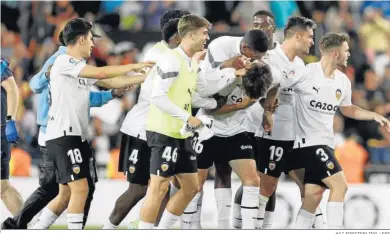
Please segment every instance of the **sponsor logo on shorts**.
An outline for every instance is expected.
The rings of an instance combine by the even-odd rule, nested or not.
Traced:
[[[136,169],[134,165],[132,165],[129,167],[129,171],[132,175],[134,173]]]
[[[75,174],[79,174],[80,172],[80,166],[78,165],[74,165],[72,168],[72,169]]]
[[[326,164],[327,167],[331,170],[335,169],[334,168],[334,163],[330,161],[329,160]]]
[[[273,161],[272,160],[269,164],[269,168],[270,170],[274,170],[276,167],[276,163]]]
[[[192,156],[191,155],[190,160],[196,160],[196,156]]]
[[[252,145],[242,145],[241,148],[241,150],[249,149],[253,149]]]
[[[161,168],[164,172],[168,170],[169,168],[169,167],[168,163],[165,162],[161,164]]]

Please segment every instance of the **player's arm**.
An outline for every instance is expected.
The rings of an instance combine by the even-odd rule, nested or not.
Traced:
[[[217,109],[214,113],[217,114],[224,114],[241,110],[245,109],[256,103],[257,100],[256,99],[252,99],[246,96],[245,96],[242,101],[242,102],[234,104],[223,105],[221,108]]]
[[[140,72],[143,68],[153,67],[155,63],[153,62],[141,62],[143,63],[131,64],[116,66],[112,66],[96,67],[88,65],[85,65],[82,69],[78,75],[80,77],[92,79],[96,79],[100,80],[105,79],[111,79],[125,74],[132,71],[136,72]]]
[[[195,92],[192,97],[191,103],[192,105],[192,107],[196,108],[213,109],[217,108],[218,103],[217,102],[214,98],[206,98],[202,97],[198,94]]]
[[[130,76],[124,75],[122,76],[121,76],[110,79],[98,80],[100,81],[96,82],[96,85],[109,89],[118,88],[128,87],[129,86],[138,84],[143,83],[146,78],[147,75],[140,75]]]
[[[167,94],[174,81],[178,77],[179,73],[179,62],[171,57],[171,59],[166,58],[165,60],[160,60],[156,66],[157,72],[156,82],[152,92],[151,103],[164,112],[189,124],[194,128],[200,126],[200,121],[179,107],[172,103]]]
[[[50,75],[49,77],[51,67],[58,56],[66,53],[66,47],[61,46],[56,53],[51,56],[45,63],[41,69],[37,74],[33,76],[29,83],[29,85],[31,89],[34,93],[40,93],[48,87],[49,81]]]
[[[355,105],[351,105],[347,106],[340,106],[340,110],[344,116],[354,119],[359,120],[373,120],[377,122],[382,126],[386,128],[386,130],[390,132],[390,124],[388,120],[384,117],[378,114],[377,113],[362,109],[359,107]]]
[[[124,87],[126,88],[112,89],[114,90],[103,91],[93,92],[95,91],[90,92],[90,107],[100,107],[106,104],[111,100],[116,97],[118,97],[122,96],[123,93],[129,90],[129,87]]]
[[[5,132],[6,134],[7,141],[11,143],[15,143],[19,138],[19,137],[16,126],[15,120],[17,113],[18,106],[19,100],[19,90],[16,83],[12,73],[8,67],[8,63],[3,71],[3,69],[2,68],[1,79],[1,86],[3,87],[7,94],[7,119]],[[7,63],[4,61],[2,61],[2,63]],[[9,120],[8,117],[12,117]],[[2,66],[5,64],[1,64]]]

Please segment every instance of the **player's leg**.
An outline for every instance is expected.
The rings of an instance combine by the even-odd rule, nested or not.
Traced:
[[[186,212],[186,218],[190,218],[187,228],[190,229],[192,224],[192,215],[196,213],[197,205],[197,199],[199,198],[193,199],[200,196],[199,190],[198,173],[196,155],[192,148],[192,139],[187,139],[181,142],[182,148],[178,151],[179,153],[175,167],[174,172],[177,178],[180,185],[180,190],[174,195],[170,199],[168,203],[160,222],[158,226],[159,229],[170,229],[173,225],[179,218],[182,215]]]
[[[150,150],[145,141],[123,134],[120,153],[120,160],[123,164],[123,170],[127,176],[127,180],[129,183],[127,190],[116,200],[114,209],[112,211],[108,221],[103,227],[103,229],[115,229],[123,220],[131,210],[146,194],[149,178]]]
[[[10,184],[9,179],[9,165],[11,154],[10,150],[10,146],[5,137],[5,134],[2,134],[1,139],[1,184],[0,193],[1,199],[5,205],[12,215],[16,215],[16,214],[20,209],[23,203],[22,197],[15,187]]]
[[[266,206],[263,223],[262,228],[265,229],[271,229],[273,224],[274,213],[276,204],[276,189],[269,199]]]
[[[233,205],[233,211],[232,224],[234,229],[242,229],[242,223],[241,206],[243,190],[243,186],[241,184],[240,186],[236,192]]]
[[[39,182],[39,187],[29,196],[21,209],[16,216],[12,219],[18,229],[27,229],[27,225],[33,218],[37,214],[52,200],[58,195],[59,190],[59,186],[56,180],[55,172],[55,168],[53,160],[48,155],[46,147],[40,147],[41,155],[42,156],[41,163],[39,167],[40,171]]]
[[[201,224],[201,213],[203,197],[203,187],[205,183],[209,173],[209,169],[213,164],[213,160],[214,156],[217,152],[215,145],[216,137],[213,137],[208,140],[200,142],[193,138],[193,149],[197,155],[198,178],[199,186],[199,193],[195,195],[195,196],[187,207],[182,216],[182,229],[189,229],[187,228],[196,229],[202,229]]]
[[[90,150],[91,154],[90,163],[89,167],[90,171],[89,175],[87,176],[88,186],[89,188],[85,206],[84,209],[83,226],[83,230],[85,226],[87,221],[93,197],[95,190],[95,185],[98,181],[96,165],[96,161],[95,159],[93,150],[90,145],[88,141],[84,141],[84,145],[86,148],[86,150]]]
[[[215,170],[216,170],[214,182],[214,192],[217,205],[218,223],[218,229],[229,229],[230,227],[231,204],[232,202],[231,178],[232,169],[226,161],[222,163],[215,163]]]
[[[301,209],[299,210],[296,221],[296,228],[299,229],[311,229],[312,226],[314,221],[316,208],[317,208],[321,201],[323,194],[325,190],[322,186],[315,184],[305,184],[305,191],[304,198]]]
[[[65,184],[59,184],[59,191],[57,196],[51,201],[49,203],[42,211],[37,223],[34,225],[32,229],[48,229],[57,219],[68,206],[68,205],[70,198],[70,194],[71,194],[69,186]]]
[[[148,143],[151,147],[150,172],[150,181],[146,196],[142,205],[140,215],[139,229],[153,229],[163,199],[168,191],[171,176],[174,175],[174,168],[177,158],[178,151],[177,142],[172,138],[153,132],[147,132]],[[168,141],[172,145],[166,145]]]

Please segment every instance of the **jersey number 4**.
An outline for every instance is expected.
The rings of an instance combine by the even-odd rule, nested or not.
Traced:
[[[281,147],[272,146],[268,149],[271,151],[270,156],[270,160],[273,161],[275,156],[276,156],[276,160],[274,161],[278,161],[277,162],[281,160],[283,155],[283,148]]]
[[[129,161],[130,161],[134,164],[136,164],[138,160],[138,150],[136,149],[134,149],[130,155],[129,157]]]
[[[174,148],[173,153],[172,151],[172,147],[169,147],[169,146],[165,148],[163,153],[162,158],[166,160],[168,163],[171,160],[175,163],[177,159],[177,148]]]
[[[78,148],[71,150],[70,149],[67,153],[67,155],[70,157],[72,164],[81,163],[82,163],[83,160],[81,154],[80,150]]]

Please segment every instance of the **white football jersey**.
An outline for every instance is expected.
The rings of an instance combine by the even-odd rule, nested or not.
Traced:
[[[94,84],[97,80],[93,79],[88,79],[79,77],[80,71],[86,66],[86,62],[83,60],[78,60],[73,57],[66,54],[64,54],[57,57],[51,69],[49,86],[50,90],[50,107],[48,115],[48,121],[46,135],[46,140],[52,140],[67,135],[76,136],[80,136],[85,139],[87,136],[87,130],[89,121],[90,95],[90,86]]]
[[[294,144],[294,148],[306,147],[316,145],[327,145],[332,148],[334,148],[334,133],[333,128],[334,116],[340,105],[341,106],[347,106],[351,105],[351,82],[345,74],[338,70],[335,71],[334,78],[325,78],[321,64],[319,62],[315,63],[307,64],[307,73],[303,78],[293,85],[294,90],[296,94],[297,133],[296,140]]]
[[[236,56],[241,55],[240,50],[240,44],[242,37],[223,36],[213,40],[210,44],[204,60],[201,64],[202,71],[205,75],[205,79],[214,80],[215,71],[220,70],[219,66],[220,66],[222,62]],[[214,119],[212,130],[216,136],[227,137],[235,135],[246,131],[245,124],[246,110],[240,110],[224,114],[211,114],[202,108],[197,114],[197,116],[204,114],[211,115]],[[219,95],[227,97],[227,101],[226,104],[236,104],[242,102],[245,93],[242,87],[242,79],[233,79],[231,83],[224,88],[218,91]]]
[[[149,110],[150,102],[152,93],[154,77],[156,77],[156,65],[149,73],[143,84],[141,84],[141,88],[137,103],[133,107],[127,114],[125,119],[122,124],[120,131],[128,135],[139,138],[146,141],[146,132],[145,128],[147,117]],[[146,54],[144,58],[145,61],[158,61],[165,52],[169,50],[168,45],[163,41],[155,44]]]
[[[277,45],[264,60],[264,61],[272,67],[278,69],[282,76],[279,81],[281,88],[281,90],[278,96],[279,102],[279,106],[274,115],[274,125],[272,131],[268,133],[263,130],[261,124],[256,132],[256,136],[274,140],[285,141],[291,141],[295,140],[295,99],[293,89],[289,85],[289,80],[294,80],[298,77],[300,77],[305,70],[305,65],[302,59],[295,57],[293,62],[290,61],[282,49],[280,45]]]

